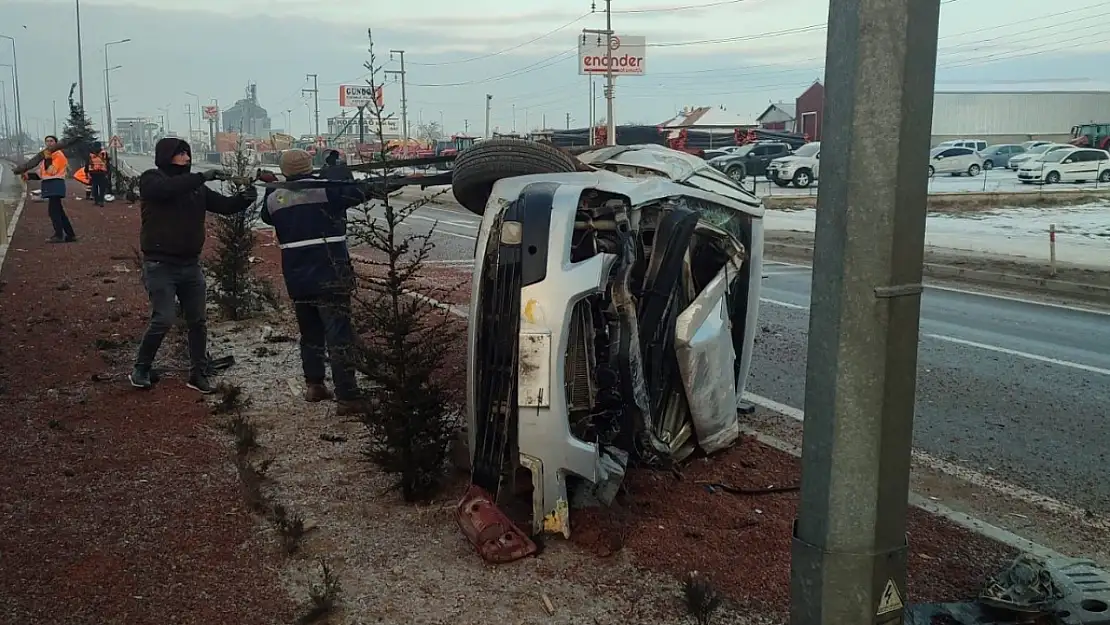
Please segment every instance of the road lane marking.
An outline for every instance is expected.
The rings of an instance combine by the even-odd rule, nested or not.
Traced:
[[[922,336],[950,343],[994,352],[1079,370],[1102,375],[1110,376],[1110,369],[1103,368],[1039,355],[988,344],[938,334],[926,333]]]
[[[1103,368],[1007,348],[999,346],[962,339],[950,336],[932,333],[921,333],[922,337],[940,341],[993,352],[1049,364],[1102,375],[1110,376],[1110,369]],[[809,310],[808,306],[801,305],[768,298],[761,298],[759,301],[795,310]]]
[[[1103,531],[1110,531],[1110,520],[1087,512],[1087,511],[1029,489],[1014,485],[956,464],[933,456],[925,452],[914,450],[911,455],[914,461],[927,468],[951,476],[975,486],[999,493],[1038,507],[1051,513],[1066,515],[1090,527]],[[802,410],[753,393],[744,393],[743,400],[803,423],[806,415]]]

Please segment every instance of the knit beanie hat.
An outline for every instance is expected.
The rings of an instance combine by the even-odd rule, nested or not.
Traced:
[[[307,151],[298,149],[292,149],[283,152],[280,159],[280,167],[281,173],[285,176],[292,176],[310,174],[313,169],[313,160],[311,155]]]

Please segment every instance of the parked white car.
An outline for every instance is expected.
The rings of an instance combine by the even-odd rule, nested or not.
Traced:
[[[1017,171],[1024,165],[1035,161],[1054,151],[1075,147],[1068,144],[1049,143],[1036,146],[1030,149],[1025,153],[1012,157],[1008,163],[1007,168]]]
[[[819,178],[821,142],[813,142],[802,145],[792,155],[775,159],[768,165],[767,178],[782,188],[792,183],[796,188],[805,188],[810,186],[814,180]]]
[[[1018,172],[1018,179],[1025,184],[1055,184],[1063,182],[1091,182],[1096,180],[1102,183],[1110,183],[1110,152],[1097,149],[1071,147],[1073,148],[1057,150],[1037,160],[1025,163]]]
[[[988,147],[988,143],[986,141],[982,140],[958,139],[960,140],[951,140],[942,142],[937,145],[936,148],[958,147],[966,147],[976,151],[980,151],[984,150]]]
[[[976,177],[982,170],[983,160],[979,153],[967,147],[938,147],[931,150],[928,171],[929,176],[932,177],[936,174],[950,174],[954,176],[965,174]]]

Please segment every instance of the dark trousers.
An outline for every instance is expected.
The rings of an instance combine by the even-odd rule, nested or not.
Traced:
[[[325,353],[330,361],[336,397],[339,401],[355,399],[359,394],[350,351],[353,345],[353,331],[350,318],[350,297],[346,295],[330,295],[295,301],[294,309],[300,332],[300,352],[305,380],[309,383],[323,383],[326,377]]]
[[[65,238],[75,238],[75,234],[71,223],[63,207],[62,198],[58,197],[52,197],[47,199],[48,205],[48,214],[52,224],[55,237],[60,239]]]
[[[143,264],[143,279],[151,305],[151,314],[149,324],[138,350],[135,366],[149,370],[153,364],[157,351],[176,318],[176,300],[180,301],[188,331],[188,344],[192,375],[204,374],[207,368],[206,288],[204,275],[198,260],[188,264],[178,264],[146,260]]]
[[[95,172],[90,174],[92,194],[94,202],[98,205],[103,206],[105,202],[105,195],[108,190],[109,178],[107,172]]]

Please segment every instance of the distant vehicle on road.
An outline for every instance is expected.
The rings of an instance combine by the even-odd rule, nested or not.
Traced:
[[[983,140],[960,139],[941,142],[936,146],[937,148],[948,147],[964,147],[969,148],[975,151],[980,151],[985,150],[988,146],[987,142]]]
[[[928,174],[930,178],[937,174],[942,174],[946,173],[955,176],[966,174],[970,176],[976,176],[981,173],[983,166],[983,160],[979,153],[968,147],[949,147],[939,146],[930,151]]]
[[[1072,147],[1053,151],[1037,160],[1025,163],[1018,172],[1018,179],[1025,184],[1055,184],[1063,182],[1091,182],[1096,180],[1102,183],[1110,183],[1110,153],[1104,150]]]
[[[980,150],[980,154],[983,158],[983,169],[988,171],[998,167],[1006,167],[1009,161],[1012,157],[1026,152],[1026,148],[1020,145],[1014,144],[1000,144],[989,146],[984,150]]]
[[[1029,149],[1024,154],[1020,154],[1011,158],[1007,165],[1007,169],[1019,170],[1021,166],[1027,163],[1038,159],[1050,151],[1071,147],[1075,147],[1067,144],[1047,143]]]
[[[800,147],[791,155],[773,159],[767,169],[767,178],[782,188],[792,184],[797,188],[805,188],[810,186],[814,180],[819,178],[821,142],[811,142]]]
[[[1091,123],[1072,127],[1072,138],[1068,143],[1078,147],[1086,147],[1097,148],[1103,150],[1110,150],[1110,123]]]
[[[741,181],[749,175],[756,176],[764,174],[772,160],[790,154],[791,150],[789,144],[782,142],[757,142],[742,146],[730,154],[713,158],[707,162],[714,167],[736,181]]]

